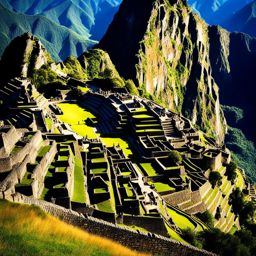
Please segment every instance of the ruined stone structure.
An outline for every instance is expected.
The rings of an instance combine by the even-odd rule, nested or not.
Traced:
[[[63,114],[62,110],[54,103],[49,104],[47,100],[39,94],[29,82],[16,79],[0,92],[0,96],[8,92],[9,97],[15,99],[10,103],[14,108],[10,115],[3,118],[3,123],[13,123],[18,126],[5,125],[0,128],[0,196],[7,199],[38,205],[51,214],[84,228],[90,232],[108,237],[137,250],[152,252],[155,248],[163,255],[208,255],[203,251],[199,251],[169,240],[171,231],[182,237],[182,229],[176,221],[175,216],[186,219],[195,232],[208,228],[196,216],[208,210],[214,217],[218,215],[214,222],[214,226],[228,233],[234,225],[239,229],[239,220],[233,213],[229,197],[236,185],[230,182],[226,175],[226,166],[231,162],[231,153],[224,147],[220,147],[210,138],[193,127],[189,120],[170,111],[149,100],[124,93],[101,91],[87,92],[79,104],[97,117],[88,119],[83,122],[105,138],[121,138],[127,142],[131,150],[127,151],[118,143],[107,146],[99,139],[91,139],[77,135],[68,124],[61,121],[57,116]],[[208,181],[211,172],[219,172],[223,179],[222,184],[214,187]],[[74,179],[79,171],[80,186],[79,193],[84,193],[83,201],[73,200],[77,184]],[[255,188],[246,183],[250,196],[255,196]],[[55,206],[45,201],[74,210],[78,213]],[[52,127],[46,126],[46,118],[52,122]],[[150,233],[141,235],[141,229]],[[17,83],[14,91],[12,83]],[[22,100],[17,103],[17,97]],[[19,82],[22,89],[18,89]],[[120,228],[124,226],[131,229]]]

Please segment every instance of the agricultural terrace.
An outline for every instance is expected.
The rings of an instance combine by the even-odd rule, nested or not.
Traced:
[[[91,139],[100,138],[104,144],[108,147],[117,146],[118,144],[123,151],[126,156],[132,155],[132,151],[130,149],[128,144],[125,140],[121,138],[112,137],[102,137],[99,133],[95,133],[94,129],[91,127],[87,125],[85,121],[89,118],[96,118],[91,112],[87,111],[82,107],[75,103],[61,103],[57,105],[61,108],[62,112],[63,110],[63,115],[58,115],[59,119],[63,122],[69,124],[72,130],[79,135]]]

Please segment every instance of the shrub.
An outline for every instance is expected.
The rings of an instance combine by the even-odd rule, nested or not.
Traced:
[[[226,172],[228,179],[229,180],[233,182],[234,182],[237,176],[236,169],[237,169],[237,165],[236,163],[232,161],[227,167]]]
[[[219,172],[211,172],[209,176],[209,181],[214,188],[216,185],[221,186],[222,182],[222,177]]]
[[[207,210],[208,211],[206,211],[203,213],[199,213],[197,214],[198,218],[204,222],[204,223],[210,227],[213,227],[214,225],[214,219],[212,214]]]
[[[133,81],[133,80],[130,79],[126,81],[125,86],[129,92],[130,93],[134,95],[139,95],[139,94],[138,90]]]
[[[172,151],[171,151],[169,155],[171,159],[172,159],[174,163],[178,163],[182,162],[182,158],[183,159],[181,155],[178,151],[174,150]]]

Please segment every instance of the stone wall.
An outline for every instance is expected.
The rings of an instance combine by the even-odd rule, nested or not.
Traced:
[[[3,133],[1,134],[3,146],[4,147],[0,148],[0,158],[4,158],[8,157],[11,152],[11,151],[17,142],[23,135],[23,134],[22,130],[18,130],[13,126],[12,125],[8,131],[9,132]]]
[[[146,217],[142,216],[138,216],[124,215],[123,218],[123,224],[127,225],[128,226],[136,226],[141,227],[147,230],[152,233],[158,234],[163,236],[168,237],[168,234],[164,223],[163,218],[159,217],[149,217],[151,216]]]
[[[40,162],[36,167],[34,170],[32,177],[32,187],[33,195],[35,198],[39,198],[44,188],[44,182],[45,176],[48,170],[48,168],[50,164],[54,159],[55,156],[57,152],[57,145],[55,141],[53,141],[50,149],[49,152],[47,152]]]
[[[44,201],[31,198],[18,194],[14,194],[8,199],[11,201],[28,204],[33,204],[38,206],[45,211],[50,214],[68,223],[79,227],[85,230],[90,233],[108,238],[132,249],[137,251],[166,256],[202,256],[211,255],[213,256],[216,255],[192,246],[187,245],[174,240],[150,233],[137,232],[133,230],[126,228],[122,228],[110,223],[91,217],[86,217],[78,213],[50,203]]]
[[[170,204],[173,205],[177,205],[191,200],[191,191],[187,189],[182,191],[181,191],[173,193],[174,194],[165,195],[167,196],[162,196],[164,200],[165,201]]]
[[[10,157],[2,158],[0,160],[0,172],[3,172],[10,171],[15,164],[21,163],[26,156],[27,155],[31,156],[31,160],[34,156],[34,155],[38,150],[40,146],[43,139],[42,140],[42,135],[40,131],[38,131],[31,139],[20,151],[13,155],[8,156]]]

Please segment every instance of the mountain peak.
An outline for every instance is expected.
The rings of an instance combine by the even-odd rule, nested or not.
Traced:
[[[16,38],[10,43],[4,52],[0,63],[0,67],[6,71],[2,78],[8,79],[14,77],[27,77],[29,73],[33,71],[33,69],[38,69],[44,65],[52,61],[51,57],[42,44],[39,39],[32,35],[31,33],[27,32]]]

